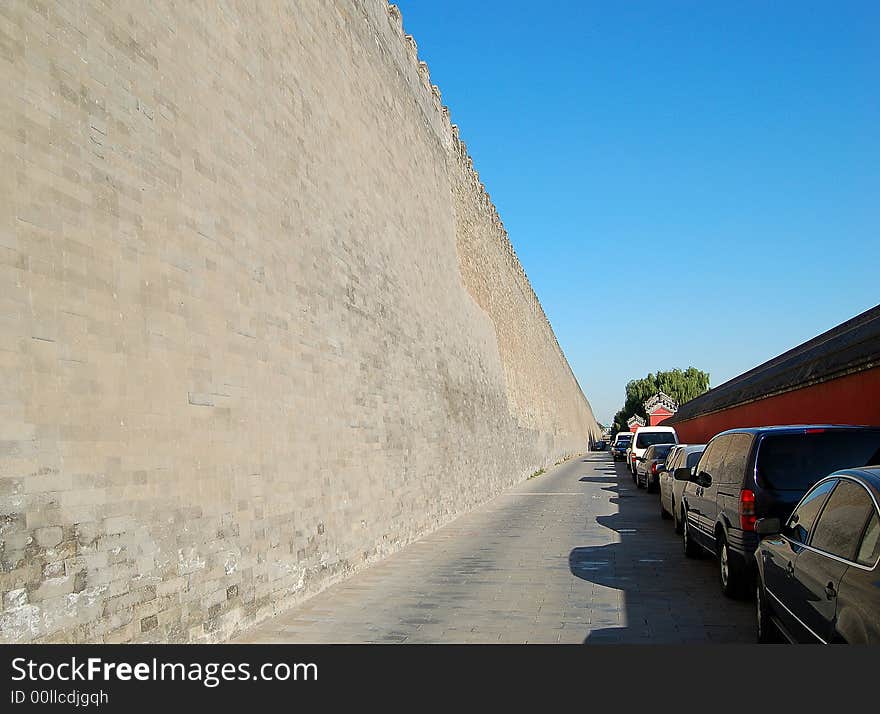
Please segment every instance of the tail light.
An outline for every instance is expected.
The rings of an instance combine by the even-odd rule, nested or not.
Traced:
[[[755,509],[755,496],[754,492],[748,489],[742,489],[740,495],[739,508],[740,516],[741,530],[753,532],[755,529],[755,524],[757,519]]]
[[[652,464],[651,468],[651,472],[654,476],[658,473],[659,469],[659,463],[654,463]]]

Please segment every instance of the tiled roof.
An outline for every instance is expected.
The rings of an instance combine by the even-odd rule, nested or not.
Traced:
[[[853,318],[750,370],[682,405],[674,416],[666,420],[665,424],[673,424],[734,406],[849,374],[880,366],[880,304]]]

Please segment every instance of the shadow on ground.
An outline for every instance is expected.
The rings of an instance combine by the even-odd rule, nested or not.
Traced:
[[[716,563],[709,557],[694,560],[685,558],[680,539],[675,533],[670,521],[660,519],[658,494],[650,494],[636,488],[624,466],[619,466],[615,478],[585,477],[580,481],[615,483],[601,490],[616,494],[609,501],[618,505],[618,513],[596,517],[596,523],[619,534],[621,541],[599,546],[574,548],[569,555],[569,569],[575,577],[622,593],[618,624],[591,629],[584,644],[617,643],[687,643],[754,642],[752,603],[734,601],[723,597],[718,586]]]

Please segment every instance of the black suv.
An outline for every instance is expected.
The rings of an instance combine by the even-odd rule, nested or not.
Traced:
[[[736,597],[751,592],[755,568],[754,554],[758,544],[755,523],[758,518],[773,517],[784,522],[806,491],[821,478],[839,469],[860,467],[880,462],[880,427],[830,426],[810,425],[734,429],[718,434],[709,442],[698,463],[689,474],[686,469],[678,469],[674,477],[687,480],[680,504],[684,551],[687,556],[694,557],[704,549],[718,557],[721,589],[727,596]]]

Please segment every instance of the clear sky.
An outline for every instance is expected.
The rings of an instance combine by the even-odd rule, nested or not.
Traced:
[[[880,302],[880,2],[849,2],[559,1],[541,4],[530,0],[399,0],[406,31],[413,35],[471,154],[572,367],[601,422],[608,423],[623,403],[625,382],[660,369],[693,366],[710,371],[712,387]]]

